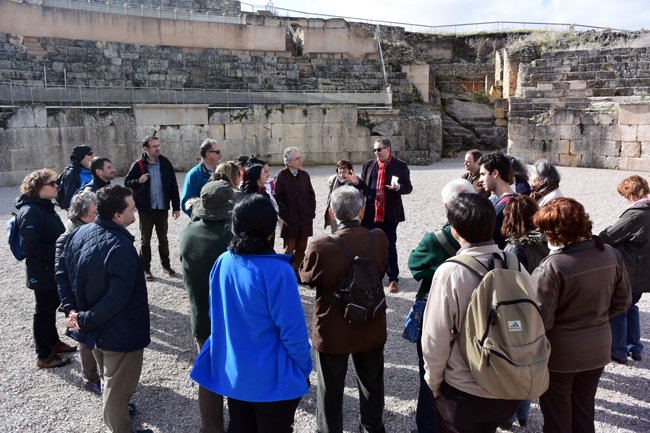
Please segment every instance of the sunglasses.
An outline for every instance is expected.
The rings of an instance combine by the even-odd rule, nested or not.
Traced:
[[[221,150],[209,150],[208,153],[216,153],[217,155],[221,154]]]
[[[373,152],[380,152],[388,147],[379,147],[377,148],[373,148]]]
[[[42,186],[47,186],[56,187],[57,184],[55,180],[53,180],[51,181],[46,183]]]

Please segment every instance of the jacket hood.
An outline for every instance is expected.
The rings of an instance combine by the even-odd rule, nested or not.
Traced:
[[[508,239],[508,243],[516,245],[537,245],[535,244],[546,245],[547,243],[547,239],[543,233],[538,229],[536,229],[527,233],[521,238],[516,238],[512,237]]]
[[[40,198],[36,198],[30,197],[27,194],[23,194],[16,198],[14,203],[17,210],[28,204],[31,205],[36,205],[48,209],[54,209],[54,203],[50,200]]]

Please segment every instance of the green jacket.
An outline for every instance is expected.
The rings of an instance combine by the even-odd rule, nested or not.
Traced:
[[[408,264],[410,270],[415,280],[421,282],[420,288],[417,294],[417,299],[422,299],[429,292],[435,271],[446,259],[450,257],[441,246],[433,233],[426,233],[419,245],[411,253],[409,257]],[[450,241],[451,246],[457,250],[461,247],[451,234],[451,227],[448,223],[442,229],[444,233]]]
[[[209,282],[212,269],[219,256],[226,251],[232,237],[231,232],[227,226],[231,219],[215,221],[201,220],[189,223],[180,232],[180,255],[184,284],[187,292],[190,309],[192,333],[198,340],[205,340],[211,335],[211,321],[209,315]]]

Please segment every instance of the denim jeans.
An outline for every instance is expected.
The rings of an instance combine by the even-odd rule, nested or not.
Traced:
[[[624,312],[616,316],[609,318],[612,335],[611,356],[617,359],[622,360],[627,359],[628,353],[640,356],[643,349],[643,346],[640,341],[641,334],[640,329],[639,310],[636,305],[641,297],[642,293],[632,293],[632,302],[630,307]]]
[[[513,414],[511,418],[507,421],[510,423],[514,423],[517,419],[526,420],[526,422],[529,418],[529,416],[531,400],[523,400],[520,407],[517,412]]]
[[[420,385],[416,413],[416,424],[418,433],[436,433],[435,413],[434,409],[432,393],[427,383],[424,379],[424,363],[421,342],[421,335],[417,342],[417,351],[419,362]]]

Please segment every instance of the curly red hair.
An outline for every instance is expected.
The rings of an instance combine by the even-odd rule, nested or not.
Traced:
[[[637,199],[643,197],[650,193],[650,188],[647,181],[642,177],[637,175],[633,175],[625,179],[621,183],[617,188],[618,193],[627,199],[633,194]]]
[[[534,217],[534,223],[544,234],[552,245],[560,245],[567,246],[579,243],[582,239],[588,239],[592,237],[592,229],[593,225],[582,204],[573,199],[561,197],[553,200],[539,210]]]

